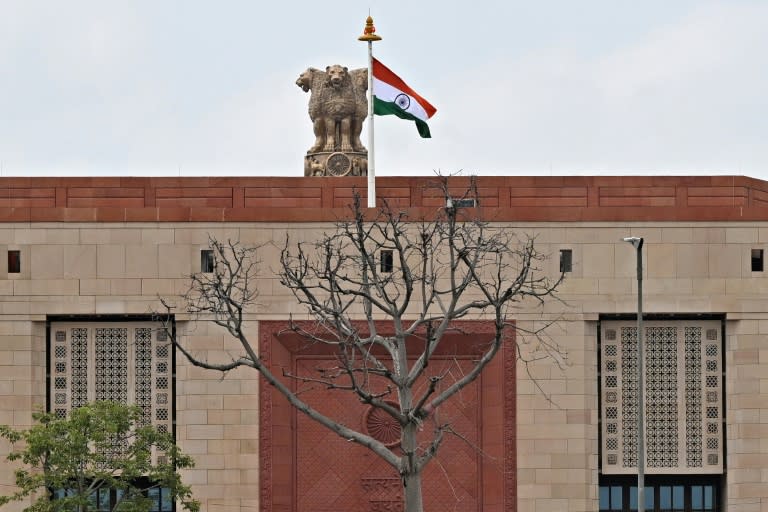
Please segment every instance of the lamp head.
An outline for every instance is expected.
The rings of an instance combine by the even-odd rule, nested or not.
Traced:
[[[635,249],[639,249],[643,246],[644,239],[640,237],[623,237],[622,241],[630,243]]]

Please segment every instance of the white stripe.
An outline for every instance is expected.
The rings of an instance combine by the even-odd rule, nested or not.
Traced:
[[[373,91],[374,95],[381,100],[388,102],[395,102],[395,98],[399,95],[404,93],[400,90],[383,81],[379,80],[374,75],[373,82]],[[421,120],[426,122],[428,119],[427,113],[415,97],[408,96],[410,100],[410,105],[405,111]]]

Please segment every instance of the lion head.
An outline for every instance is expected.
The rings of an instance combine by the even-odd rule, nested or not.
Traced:
[[[317,89],[321,88],[326,77],[326,73],[314,67],[310,67],[300,74],[295,83],[299,87],[305,92],[313,89]]]
[[[358,90],[367,91],[368,87],[368,71],[365,67],[360,69],[356,69],[349,72],[352,81]]]
[[[297,79],[295,83],[299,87],[306,93],[311,89],[312,85],[312,81],[314,72],[318,71],[313,68],[309,68],[301,73]]]
[[[347,67],[344,67],[340,65],[332,65],[326,67],[327,80],[330,85],[335,88],[339,88],[343,86],[345,82],[349,81],[349,75]]]

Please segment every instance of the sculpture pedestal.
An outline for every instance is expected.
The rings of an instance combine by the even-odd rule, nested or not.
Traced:
[[[319,152],[309,153],[305,156],[304,163],[304,176],[367,176],[367,152],[342,152]]]

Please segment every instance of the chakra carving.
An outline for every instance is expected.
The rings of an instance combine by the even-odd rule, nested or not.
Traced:
[[[330,155],[329,156],[326,162],[326,173],[335,176],[341,176],[346,175],[350,172],[352,165],[351,159],[343,153],[338,152]]]
[[[365,413],[363,423],[369,435],[389,447],[393,447],[399,445],[401,434],[401,426],[394,418],[382,409],[374,407],[370,407]],[[386,402],[394,407],[398,407],[398,404],[391,402]]]
[[[315,142],[307,152],[304,163],[304,176],[326,176],[367,175],[367,149],[361,144],[360,137],[364,121],[368,112],[368,103],[366,93],[368,86],[368,70],[364,68],[351,70],[341,65],[331,65],[322,70],[310,67],[300,75],[295,84],[305,92],[310,92],[308,111],[313,127]],[[341,162],[337,155],[341,155],[346,158]]]

